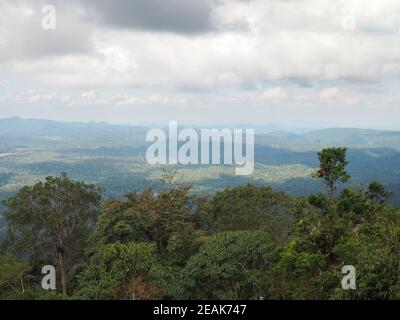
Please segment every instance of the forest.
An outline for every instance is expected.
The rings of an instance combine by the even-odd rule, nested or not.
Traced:
[[[128,191],[142,191],[149,187],[158,192],[163,186],[159,183],[164,165],[149,165],[146,160],[146,151],[150,144],[145,142],[147,133],[152,127],[124,126],[93,122],[89,123],[79,122],[74,123],[47,120],[16,118],[0,119],[0,201],[9,198],[25,185],[33,185],[49,176],[56,176],[63,172],[67,172],[70,178],[101,186],[103,190],[102,197],[122,199]],[[219,191],[249,183],[256,186],[269,186],[276,191],[285,191],[288,195],[307,196],[321,191],[321,186],[317,179],[311,179],[311,172],[318,164],[317,151],[334,146],[346,146],[349,164],[347,170],[353,176],[351,180],[338,186],[339,193],[344,187],[355,186],[366,188],[370,182],[377,179],[389,191],[394,192],[389,203],[400,206],[400,132],[350,128],[328,128],[319,130],[305,129],[301,133],[293,128],[278,127],[273,125],[263,124],[258,126],[252,125],[244,125],[239,127],[255,129],[254,161],[255,165],[253,174],[245,177],[235,175],[235,168],[230,165],[168,165],[172,169],[177,170],[183,181],[191,184],[190,195],[212,196]],[[167,132],[168,127],[158,126]],[[184,124],[179,130],[188,128]],[[2,221],[0,217],[0,239]],[[193,127],[198,133],[201,128]],[[221,130],[227,127],[216,126]]]
[[[25,185],[3,202],[2,211],[6,230],[0,253],[0,299],[81,300],[212,299],[254,300],[263,299],[400,299],[400,210],[389,203],[391,195],[380,182],[372,181],[365,187],[352,187],[345,184],[352,179],[348,173],[347,148],[333,147],[323,149],[314,156],[320,165],[312,172],[312,178],[320,184],[320,192],[307,196],[293,196],[271,188],[250,183],[228,188],[211,195],[192,194],[190,184],[177,178],[177,171],[165,171],[160,178],[163,188],[156,191],[148,187],[142,191],[127,192],[124,198],[104,197],[102,188],[94,184],[72,179],[65,172],[58,176],[50,176],[32,185]],[[42,267],[51,264],[56,268],[56,290],[42,289]],[[343,290],[341,283],[343,277],[342,268],[351,265],[356,269],[356,289]]]

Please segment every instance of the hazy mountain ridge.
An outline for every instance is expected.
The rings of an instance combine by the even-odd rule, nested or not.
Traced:
[[[148,128],[142,127],[113,125],[93,122],[87,123],[10,118],[0,120],[0,196],[4,198],[23,185],[33,183],[49,175],[57,175],[63,172],[69,173],[71,177],[101,184],[111,196],[121,196],[131,189],[142,189],[147,186],[158,187],[161,167],[148,165],[144,158],[147,146],[145,139]],[[318,182],[311,179],[311,171],[318,165],[317,151],[326,146],[345,146],[349,148],[348,157],[350,162],[349,170],[352,175],[352,183],[364,185],[373,180],[379,180],[394,191],[400,188],[400,132],[349,128],[334,128],[309,131],[304,133],[295,133],[281,130],[266,133],[258,126],[256,130],[255,143],[255,155],[256,169],[253,175],[246,177],[236,177],[231,166],[177,166],[188,182],[192,183],[194,192],[210,193],[228,186],[243,184],[249,181],[256,184],[266,184],[293,194],[309,194],[321,188]]]

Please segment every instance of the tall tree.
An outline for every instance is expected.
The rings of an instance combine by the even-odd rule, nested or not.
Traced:
[[[348,161],[346,161],[346,154],[347,148],[334,147],[330,148],[327,148],[318,153],[319,163],[320,161],[320,166],[315,172],[313,176],[316,178],[323,178],[328,190],[328,209],[331,209],[333,207],[334,199],[334,195],[336,188],[337,181],[338,182],[346,183],[350,179],[350,175],[347,173],[346,168]]]
[[[101,197],[99,188],[94,185],[70,180],[65,173],[58,177],[47,177],[44,182],[40,182],[32,186],[23,187],[16,195],[5,202],[6,208],[5,217],[8,223],[8,244],[15,252],[27,257],[31,257],[37,260],[40,256],[43,261],[57,262],[61,278],[61,285],[63,294],[67,294],[68,290],[67,281],[67,274],[69,270],[82,256],[90,230],[94,225],[97,215]]]

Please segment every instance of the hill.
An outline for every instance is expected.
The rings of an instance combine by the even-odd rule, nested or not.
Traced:
[[[48,175],[57,175],[65,171],[73,178],[96,183],[103,186],[107,195],[118,197],[122,197],[127,190],[141,190],[147,186],[158,187],[162,167],[148,165],[145,160],[146,145],[145,138],[148,128],[142,127],[114,125],[103,123],[60,122],[48,120],[10,118],[0,120],[0,197],[4,199],[24,185],[36,182]],[[345,146],[349,148],[348,156],[351,163],[349,167],[353,184],[364,185],[373,180],[378,180],[395,193],[395,202],[400,204],[400,132],[344,128],[335,128],[310,131],[303,133],[279,130],[265,133],[272,126],[256,126],[255,155],[256,169],[253,175],[246,177],[235,176],[233,167],[226,166],[176,166],[183,179],[192,184],[192,192],[209,194],[229,186],[235,186],[249,181],[258,185],[269,185],[277,189],[300,195],[316,192],[321,186],[318,182],[311,179],[311,173],[317,164],[316,151],[328,146]]]

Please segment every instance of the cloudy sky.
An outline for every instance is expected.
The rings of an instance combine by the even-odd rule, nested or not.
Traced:
[[[45,0],[0,0],[0,118],[15,116],[61,120],[100,121],[137,124],[173,120],[189,123],[272,123],[295,127],[313,127],[336,126],[400,129],[400,1],[396,0],[115,0]],[[56,10],[56,30],[45,30],[42,26],[42,7],[51,4]]]

